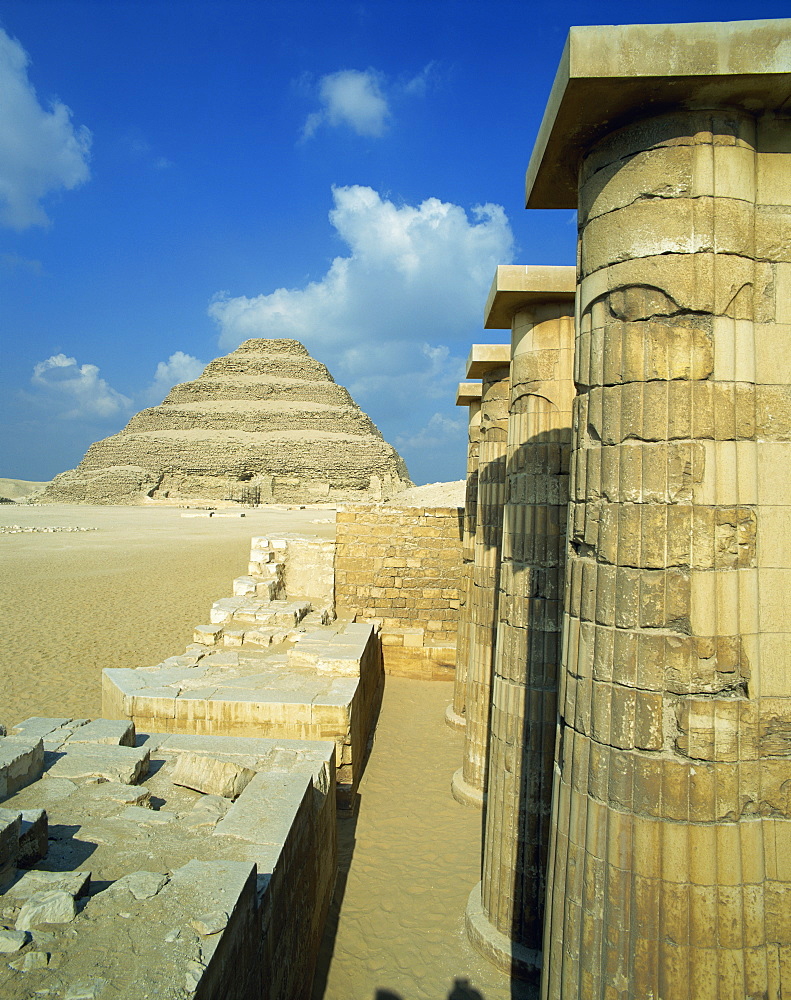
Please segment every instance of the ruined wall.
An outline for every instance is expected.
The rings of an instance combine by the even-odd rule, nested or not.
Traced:
[[[381,619],[383,628],[382,639],[386,672],[421,676],[428,679],[453,676],[462,569],[463,509],[454,507],[430,508],[396,508],[389,505],[355,504],[338,511],[336,535],[336,606],[340,615],[357,615],[359,619]]]

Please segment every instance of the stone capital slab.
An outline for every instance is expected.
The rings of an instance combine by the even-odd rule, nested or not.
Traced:
[[[455,406],[468,406],[476,403],[480,403],[482,395],[482,385],[478,382],[463,382],[458,384]]]
[[[466,378],[471,379],[482,378],[487,372],[495,368],[510,365],[511,357],[511,351],[510,344],[500,344],[496,345],[484,344],[474,344],[468,356],[466,370]]]
[[[484,309],[484,327],[488,329],[511,329],[513,315],[518,311],[537,303],[564,301],[573,301],[576,287],[576,266],[522,265],[498,265]]]
[[[577,170],[583,153],[603,135],[639,119],[673,110],[730,107],[753,113],[787,107],[791,66],[791,18],[753,21],[571,27],[526,173],[526,204],[528,208],[577,208]]]

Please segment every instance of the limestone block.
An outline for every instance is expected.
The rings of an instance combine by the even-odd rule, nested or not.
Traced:
[[[45,809],[21,810],[21,827],[19,841],[19,861],[26,865],[30,865],[46,857],[48,850],[48,818]]]
[[[287,840],[294,814],[311,787],[310,780],[298,781],[283,775],[271,774],[262,771],[257,773],[222,820],[218,823],[213,832],[214,836],[227,836],[258,844],[282,844]]]
[[[5,954],[11,954],[20,950],[27,942],[29,938],[29,934],[25,931],[19,930],[0,930],[0,953]]]
[[[43,772],[44,760],[44,748],[42,739],[29,739],[22,736],[9,736],[0,739],[0,801],[39,778]]]
[[[236,799],[256,773],[249,768],[232,763],[201,755],[185,753],[179,756],[171,778],[174,784],[183,785],[201,792]]]
[[[131,722],[119,720],[98,719],[87,723],[79,728],[68,738],[67,743],[69,747],[82,743],[92,743],[135,747],[135,725]]]
[[[230,622],[236,612],[243,606],[243,601],[239,599],[242,595],[231,598],[223,598],[214,602],[210,610],[210,624],[218,625]]]
[[[210,624],[196,627],[193,634],[193,642],[206,646],[214,646],[221,640],[223,633],[223,629],[222,624]]]
[[[78,744],[72,747],[49,768],[48,777],[56,778],[83,779],[99,778],[108,781],[135,784],[148,773],[150,753],[148,749],[94,744]]]
[[[259,582],[252,576],[245,576],[234,579],[233,584],[233,596],[238,597],[257,594],[256,588]]]
[[[122,890],[130,892],[133,897],[137,900],[154,898],[169,881],[169,876],[160,873],[147,871],[138,871],[122,876],[104,891],[115,892]]]
[[[16,900],[26,900],[38,894],[56,891],[62,891],[77,899],[84,897],[89,891],[91,876],[91,872],[50,872],[33,869],[24,873],[7,891],[8,896]]]
[[[13,727],[11,735],[24,737],[31,740],[43,739],[58,731],[69,733],[88,720],[74,720],[66,718],[31,717]]]
[[[40,950],[29,950],[25,955],[18,959],[9,962],[9,966],[19,972],[28,972],[39,969],[48,967],[50,957],[48,953]]]
[[[16,920],[16,930],[21,931],[29,930],[44,924],[59,924],[68,923],[74,920],[77,912],[74,898],[71,893],[63,890],[51,890],[32,894],[22,906]]]
[[[0,809],[0,870],[6,870],[9,865],[14,865],[19,856],[19,842],[22,824],[21,813],[5,809]]]

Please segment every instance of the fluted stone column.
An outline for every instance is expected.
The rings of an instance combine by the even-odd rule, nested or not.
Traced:
[[[788,115],[791,21],[704,25],[659,25],[572,29],[528,174],[528,206],[579,206],[580,246],[575,408],[564,647],[544,948],[543,997],[567,1000],[588,997],[736,1000],[787,997],[791,976],[791,573],[791,121]]]
[[[505,460],[509,399],[510,345],[474,345],[468,358],[467,377],[482,379],[481,414],[475,547],[470,606],[469,646],[465,709],[466,719],[463,765],[452,777],[452,792],[457,801],[482,807],[484,800],[487,762],[491,680],[496,633],[499,574],[505,480]]]
[[[560,661],[573,380],[575,267],[499,266],[486,308],[486,327],[512,329],[511,391],[506,462],[506,498],[504,508],[497,638],[492,687],[487,800],[481,882],[471,892],[466,913],[467,932],[475,947],[504,970],[526,978],[537,977],[540,967],[557,708],[557,680]]]
[[[453,701],[447,708],[445,716],[446,722],[451,728],[462,730],[466,725],[466,690],[469,649],[469,636],[476,530],[478,483],[478,469],[481,416],[481,384],[477,382],[459,383],[456,400],[456,406],[468,406],[468,441],[462,557],[463,561],[463,577],[460,597]]]

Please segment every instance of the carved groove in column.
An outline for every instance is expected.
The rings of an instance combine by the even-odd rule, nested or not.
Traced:
[[[463,730],[466,725],[466,690],[470,643],[470,633],[478,490],[478,472],[480,441],[481,404],[477,402],[469,405],[467,469],[465,503],[463,549],[463,579],[460,597],[453,701],[446,711],[446,722],[451,728]]]
[[[505,479],[505,460],[509,398],[509,366],[500,366],[490,370],[482,377],[482,390],[475,547],[470,604],[469,650],[466,695],[466,720],[463,766],[453,776],[452,793],[460,802],[481,806],[484,800],[487,760],[491,677],[496,634],[497,604]]]
[[[580,317],[575,364],[580,395],[575,408],[564,647],[549,870],[542,995],[553,1000],[606,996],[671,1000],[781,998],[791,980],[791,798],[791,698],[787,596],[791,582],[791,485],[789,325],[788,284],[791,268],[788,185],[770,181],[789,157],[789,121],[778,145],[778,123],[725,111],[680,113],[634,124],[600,141],[583,163],[580,186]]]
[[[540,966],[557,707],[557,681],[560,658],[571,423],[574,328],[572,300],[547,302],[516,314],[513,324],[513,351],[507,457],[507,498],[504,506],[498,628],[492,689],[487,802],[481,887],[477,897],[471,896],[466,922],[472,943],[486,956],[515,975],[535,977]]]

